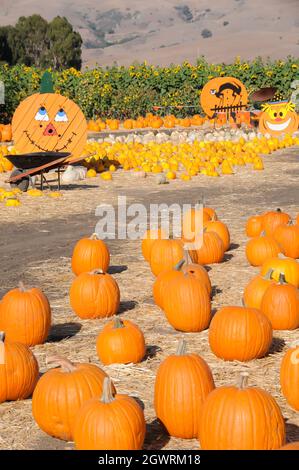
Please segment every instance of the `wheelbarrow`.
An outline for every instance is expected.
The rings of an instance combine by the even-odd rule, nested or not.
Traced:
[[[57,176],[58,188],[60,191],[60,174],[63,167],[69,163],[68,157],[72,154],[65,152],[66,153],[52,152],[38,152],[36,153],[31,153],[20,155],[7,155],[6,158],[15,166],[15,170],[11,173],[10,178],[6,181],[13,187],[18,187],[21,191],[26,192],[29,186],[30,182],[32,176],[40,176],[40,185],[42,191],[45,183],[49,186],[44,174],[52,170],[57,169]]]

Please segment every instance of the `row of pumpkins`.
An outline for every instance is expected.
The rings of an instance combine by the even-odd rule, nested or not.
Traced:
[[[251,237],[247,245],[247,255],[250,263],[252,253],[257,253],[261,272],[250,281],[244,292],[244,306],[224,306],[211,318],[211,284],[209,276],[203,265],[221,262],[230,245],[229,229],[217,216],[213,209],[205,207],[202,212],[192,209],[183,218],[183,236],[181,240],[163,239],[163,230],[148,231],[142,242],[142,252],[156,278],[153,287],[154,301],[164,312],[169,323],[178,331],[199,332],[209,327],[209,344],[214,354],[221,359],[245,361],[263,357],[268,353],[272,340],[273,329],[293,329],[299,327],[299,274],[298,251],[289,253],[289,229],[296,234],[291,245],[299,247],[299,224],[291,225],[289,215],[281,211],[273,211],[249,219],[246,225],[247,235]],[[0,334],[0,401],[24,399],[32,395],[32,412],[35,420],[41,429],[50,435],[65,440],[74,440],[77,449],[142,449],[146,429],[143,410],[132,397],[117,393],[111,380],[104,371],[94,364],[79,364],[57,356],[48,358],[47,363],[60,366],[49,370],[38,381],[38,364],[29,347],[45,342],[51,325],[51,309],[46,297],[39,288],[28,289],[21,283],[19,288],[9,291],[0,303]],[[202,449],[277,449],[285,444],[285,424],[280,409],[272,396],[260,388],[248,386],[248,374],[241,373],[240,384],[215,388],[212,372],[206,362],[198,355],[186,352],[186,341],[181,339],[176,353],[168,357],[160,364],[155,381],[154,404],[157,416],[171,436],[182,438],[198,438]],[[88,239],[82,239],[75,246],[72,258],[72,269],[75,275],[70,290],[70,303],[75,313],[82,319],[106,318],[115,315],[119,309],[120,293],[116,280],[108,273],[110,255],[106,244],[94,234]],[[116,318],[105,325],[97,337],[96,346],[98,357],[103,364],[141,362],[147,352],[143,332],[132,321]],[[291,406],[299,412],[299,345],[293,344],[281,362],[280,376],[282,392]],[[194,225],[198,218],[204,223],[203,246],[183,252],[187,239],[190,244],[190,223]],[[268,242],[274,245],[280,248],[273,251],[268,249]],[[287,448],[299,449],[299,443],[292,443]],[[278,252],[286,253],[288,257],[278,258]]]

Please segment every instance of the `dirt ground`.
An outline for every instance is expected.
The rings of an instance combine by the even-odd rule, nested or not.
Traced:
[[[299,148],[291,148],[264,158],[265,170],[260,172],[247,167],[240,167],[234,176],[223,176],[219,178],[200,176],[193,178],[191,182],[173,181],[166,185],[157,185],[155,176],[139,179],[127,172],[117,172],[111,182],[105,182],[99,177],[62,189],[63,197],[59,199],[50,199],[46,193],[41,198],[33,198],[25,194],[21,196],[22,205],[17,208],[8,208],[0,203],[1,228],[0,233],[0,298],[21,279],[27,284],[41,287],[50,300],[53,316],[53,326],[46,344],[32,348],[44,373],[46,369],[46,357],[55,354],[64,355],[73,361],[92,362],[101,366],[96,354],[95,341],[106,320],[82,321],[72,311],[69,304],[69,288],[73,278],[70,266],[70,258],[74,244],[80,238],[93,233],[97,220],[95,209],[98,204],[107,203],[116,204],[118,195],[126,195],[129,202],[160,202],[195,203],[203,193],[208,205],[215,208],[219,217],[228,224],[231,232],[232,247],[222,264],[210,266],[209,274],[214,285],[212,304],[213,311],[224,305],[240,305],[244,287],[258,271],[248,265],[245,256],[246,237],[244,231],[244,225],[248,216],[270,209],[280,207],[294,217],[299,212],[298,205]],[[124,240],[107,241],[112,254],[110,271],[119,283],[121,294],[120,316],[135,321],[144,332],[147,345],[147,357],[141,364],[124,366],[118,365],[103,367],[112,378],[119,392],[132,394],[143,402],[147,424],[145,449],[199,449],[198,441],[169,438],[156,420],[153,405],[153,391],[156,372],[161,361],[170,354],[174,353],[179,339],[183,336],[187,339],[189,351],[198,353],[207,361],[212,370],[217,386],[236,383],[240,371],[247,370],[250,374],[250,384],[262,387],[272,394],[278,401],[286,421],[288,441],[299,440],[299,415],[288,406],[280,391],[279,380],[279,370],[281,359],[291,341],[299,338],[299,331],[286,332],[276,331],[270,354],[265,358],[247,363],[225,362],[216,358],[209,348],[207,331],[194,334],[183,334],[174,330],[167,322],[162,311],[153,304],[151,289],[154,279],[141,254],[140,241]],[[0,404],[0,449],[73,449],[73,444],[53,439],[39,430],[31,415],[31,400]],[[4,186],[5,175],[0,175],[0,186]]]

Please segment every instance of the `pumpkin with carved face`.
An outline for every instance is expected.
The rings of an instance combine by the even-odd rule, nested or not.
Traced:
[[[15,147],[18,153],[22,154],[40,152],[70,152],[73,157],[78,157],[82,154],[87,138],[87,123],[83,114],[78,105],[68,98],[56,93],[52,92],[52,86],[47,83],[43,87],[43,79],[42,81],[41,92],[31,95],[21,102],[15,111],[12,122],[12,130]]]
[[[210,80],[203,88],[200,97],[201,106],[203,110],[209,118],[213,118],[219,113],[226,113],[228,117],[233,112],[238,112],[246,109],[248,101],[248,96],[247,91],[243,83],[239,80],[233,77],[217,77]]]
[[[292,134],[298,129],[299,121],[298,115],[295,111],[295,106],[292,102],[282,101],[284,102],[268,103],[262,106],[263,111],[260,116],[259,121],[259,131],[264,134],[269,133],[271,136],[276,137],[281,135],[285,133]]]

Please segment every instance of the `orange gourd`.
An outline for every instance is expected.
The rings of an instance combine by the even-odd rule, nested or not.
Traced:
[[[108,269],[110,260],[110,254],[107,245],[103,241],[99,239],[96,233],[93,233],[90,238],[84,238],[78,241],[73,251],[72,260],[72,269],[74,274],[78,275],[84,272],[89,272],[95,269],[102,269],[105,273]]]
[[[172,269],[161,272],[157,277],[153,285],[153,295],[156,305],[163,309],[163,300],[167,293],[168,284],[170,280],[176,277],[180,277],[179,273],[185,261],[181,260]]]
[[[263,230],[263,216],[253,216],[248,219],[246,223],[246,235],[251,238],[259,236]]]
[[[249,263],[253,266],[261,266],[267,259],[275,257],[280,253],[280,249],[274,238],[269,236],[265,236],[263,231],[262,236],[253,238],[248,241],[246,245],[246,256]]]
[[[286,283],[284,275],[280,274],[279,282],[269,286],[264,295],[261,304],[261,310],[269,319],[272,325],[273,329],[280,330],[292,330],[299,327],[299,292],[297,288],[290,284]]]
[[[263,229],[265,232],[267,236],[273,236],[274,232],[276,228],[277,227],[282,224],[286,224],[291,220],[289,215],[288,214],[283,212],[279,208],[275,211],[270,211],[264,214],[263,217]]]
[[[207,363],[197,354],[186,352],[186,342],[181,339],[176,353],[167,357],[160,365],[156,376],[154,398],[154,405],[157,417],[163,424],[170,435],[175,437],[189,439],[198,437],[199,428],[203,404],[209,394],[215,387],[212,373]]]
[[[0,332],[0,403],[11,400],[21,400],[30,397],[34,389],[39,377],[39,369],[37,361],[35,357],[28,347],[20,343],[12,342],[6,339],[4,332]]]
[[[281,390],[288,403],[291,407],[297,411],[299,411],[299,389],[298,385],[299,381],[299,342],[295,341],[291,346],[284,356],[281,363],[280,374],[280,378]]]
[[[286,256],[294,259],[299,258],[299,225],[293,225],[291,221],[287,224],[283,224],[278,226],[275,230],[273,236],[280,248],[282,253]]]
[[[222,307],[214,316],[211,322],[209,330],[209,342],[211,349],[216,356],[225,360],[236,360],[244,362],[263,357],[267,354],[272,342],[272,327],[268,318],[257,309],[245,307],[230,306],[228,307]]]
[[[201,331],[207,328],[210,322],[211,316],[211,307],[210,296],[205,285],[193,275],[188,273],[178,272],[176,276],[171,278],[167,284],[168,295],[166,294],[163,300],[163,309],[169,323],[176,329],[180,331],[191,332],[196,332]]]
[[[51,436],[64,440],[73,440],[73,430],[75,419],[84,402],[102,393],[104,380],[107,375],[102,369],[93,364],[73,363],[66,359],[58,356],[53,356],[48,359],[48,364],[53,363],[59,364],[59,367],[47,371],[39,380],[33,394],[32,401],[32,413],[35,420],[39,427],[45,432]]]
[[[152,273],[157,276],[162,272],[172,269],[184,256],[183,246],[180,240],[168,239],[159,239],[154,241],[151,250],[150,265]]]
[[[203,450],[272,450],[280,448],[285,442],[286,433],[284,420],[279,407],[274,398],[268,393],[260,388],[247,386],[248,374],[245,372],[241,374],[240,386],[224,386],[217,388],[209,394],[202,408],[202,416],[200,422],[199,440]]]
[[[205,267],[201,265],[197,264],[192,264],[187,263],[183,265],[181,270],[184,274],[188,274],[193,276],[201,282],[206,288],[209,295],[211,295],[212,289],[211,281],[207,271]]]
[[[142,240],[141,247],[143,256],[148,263],[150,261],[151,251],[153,245],[156,240],[159,239],[165,238],[165,232],[160,228],[156,230],[153,229],[149,230],[148,229],[145,233]]]
[[[272,277],[273,270],[269,270],[265,276],[261,275],[260,274],[256,276],[249,282],[245,288],[243,297],[244,303],[247,307],[254,308],[260,310],[263,297],[270,284],[275,282]]]
[[[120,363],[124,364],[141,362],[144,357],[146,352],[144,336],[138,326],[129,320],[121,320],[116,317],[116,319],[108,323],[103,329],[98,336],[96,344],[97,353],[99,358],[103,364],[107,365],[115,363]]]
[[[77,415],[74,430],[74,439],[77,450],[138,450],[142,449],[145,436],[146,426],[143,411],[137,402],[131,396],[120,394],[114,394],[112,388],[112,383],[110,379],[105,378],[104,383],[102,397],[93,398],[84,404]]]
[[[96,270],[89,273],[83,273],[76,277],[73,282],[70,289],[70,303],[73,310],[80,318],[87,319],[104,318],[112,316],[117,313],[120,301],[120,294],[118,285],[112,276],[100,270]]]
[[[47,338],[51,324],[51,309],[47,298],[39,288],[26,288],[21,281],[18,288],[11,290],[5,294],[0,304],[0,330],[5,332],[6,337],[9,341],[18,342],[28,346],[33,346],[39,344],[43,344]]]
[[[278,281],[280,276],[280,274],[284,274],[285,278],[288,283],[299,287],[299,264],[296,260],[279,255],[278,257],[271,258],[266,260],[263,264],[261,270],[261,274],[264,275],[271,269],[273,271],[272,278]]]
[[[212,220],[205,223],[204,226],[207,232],[215,232],[219,236],[223,243],[224,248],[224,252],[228,250],[230,246],[230,234],[227,225],[222,222],[218,220],[213,220],[212,218]]]
[[[224,246],[223,242],[217,233],[213,232],[214,231],[209,232],[205,229],[202,235],[202,244],[200,239],[198,239],[197,243],[200,247],[193,249],[189,249],[189,254],[191,259],[194,263],[205,264],[209,264],[218,263],[222,262],[225,254]]]

